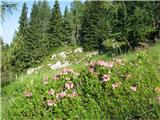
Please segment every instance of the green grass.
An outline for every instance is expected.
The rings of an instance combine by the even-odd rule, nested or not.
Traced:
[[[126,64],[123,66],[116,67],[111,70],[111,79],[108,83],[102,84],[100,82],[102,75],[107,73],[108,69],[97,67],[96,72],[98,73],[98,77],[94,74],[88,73],[88,67],[85,65],[89,60],[94,61],[103,60],[107,61],[113,59],[106,55],[98,55],[87,58],[85,53],[67,56],[67,60],[73,61],[73,60],[77,61],[82,58],[86,58],[77,64],[73,64],[68,68],[72,68],[76,72],[80,73],[80,76],[77,77],[73,75],[65,75],[60,78],[60,80],[53,82],[51,79],[53,75],[58,73],[61,70],[52,70],[48,68],[46,64],[54,62],[50,60],[50,56],[41,64],[45,66],[38,71],[30,75],[27,75],[24,73],[17,78],[14,82],[2,88],[2,92],[1,96],[2,100],[2,120],[9,119],[53,119],[53,117],[56,119],[117,119],[145,119],[160,119],[160,106],[156,98],[160,93],[155,93],[155,88],[160,86],[160,44],[158,43],[152,47],[148,49],[133,52],[129,52],[128,54],[121,55],[116,57],[126,60]],[[70,77],[75,86],[74,90],[78,93],[78,96],[74,98],[64,98],[58,103],[56,107],[47,107],[45,99],[55,99],[47,96],[47,91],[51,88],[55,88],[56,92],[60,92],[64,90],[63,86],[66,82],[65,77]],[[24,97],[24,91],[31,90],[33,94],[33,97],[28,99]],[[47,86],[42,85],[42,80],[45,76],[49,77],[50,84]],[[112,84],[120,82],[122,83],[121,88],[114,90],[112,88]],[[135,84],[138,88],[136,92],[132,92],[129,87]],[[125,74],[131,74],[132,78],[125,78]],[[63,49],[59,49],[57,53],[67,49]],[[67,90],[68,93],[72,92],[72,90]]]

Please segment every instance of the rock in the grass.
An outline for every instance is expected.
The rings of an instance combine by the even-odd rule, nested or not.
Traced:
[[[75,48],[74,53],[82,53],[83,52],[83,48],[81,47],[80,47],[76,49]]]
[[[69,62],[67,61],[66,60],[63,64],[59,61],[57,61],[57,63],[50,66],[51,69],[55,70],[65,67],[70,66]]]
[[[56,64],[51,65],[50,68],[55,70],[60,68],[61,66],[61,62],[59,61],[57,61]]]
[[[54,53],[51,58],[52,61],[56,56]]]
[[[32,74],[35,70],[35,68],[31,68],[27,70],[27,75],[28,75]]]
[[[62,52],[59,54],[62,58],[66,58],[66,52]]]

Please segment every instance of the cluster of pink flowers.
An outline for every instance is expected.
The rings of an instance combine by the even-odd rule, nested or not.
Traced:
[[[112,83],[112,88],[115,89],[119,87],[120,87],[121,83],[121,82],[113,84]]]
[[[112,68],[114,65],[113,61],[106,62],[102,60],[100,60],[97,62],[91,61],[89,64],[89,72],[93,73],[94,71],[95,73],[95,69],[96,65],[98,65],[109,68]]]
[[[89,64],[90,68],[89,66],[89,71],[92,72],[96,71],[95,70],[95,65],[99,65],[104,67],[111,68],[115,65],[114,64],[112,61],[106,62],[102,60],[100,60],[97,62],[91,61]]]
[[[56,106],[56,102],[53,100],[47,100],[47,105],[50,106],[54,106],[52,105]]]
[[[70,94],[66,94],[66,91],[65,91],[63,92],[62,92],[58,94],[56,94],[56,100],[47,100],[47,104],[49,107],[54,106],[56,106],[56,104],[59,100],[60,102],[60,99],[67,97],[76,97],[78,94],[74,91]]]
[[[102,60],[99,60],[97,63],[97,64],[105,67],[112,68],[114,65],[112,61],[106,62]]]
[[[100,60],[96,63],[99,65],[104,66],[106,65],[106,62],[102,60]]]
[[[77,92],[73,91],[71,94],[67,94],[66,91],[64,91],[56,95],[56,99],[58,100],[66,97],[76,97],[78,95]]]
[[[110,75],[104,74],[102,78],[102,82],[106,82],[110,80]]]
[[[61,98],[59,99],[66,97],[66,92],[65,91],[60,93],[59,93],[57,97],[57,98]]]
[[[75,85],[71,82],[69,82],[65,84],[65,88],[70,89],[72,89],[74,86]]]
[[[32,97],[32,92],[28,91],[27,90],[24,94],[25,97]]]
[[[48,94],[53,96],[55,92],[53,89],[50,89],[48,92]]]
[[[114,63],[111,61],[106,63],[106,67],[111,68],[114,66]]]
[[[64,68],[61,72],[62,74],[66,74],[73,73],[73,70],[68,68]]]
[[[68,97],[76,97],[78,94],[74,91],[70,94],[68,94]]]

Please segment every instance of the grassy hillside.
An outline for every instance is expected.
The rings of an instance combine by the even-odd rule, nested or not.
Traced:
[[[52,64],[58,60],[52,60],[48,57],[41,66],[44,66],[29,76],[25,73],[18,77],[16,81],[2,88],[1,96],[2,100],[2,118],[5,119],[17,120],[18,119],[30,119],[39,120],[43,119],[48,120],[56,119],[54,120],[69,119],[84,119],[86,120],[91,119],[96,120],[105,119],[145,119],[160,119],[160,48],[160,44],[156,44],[156,45],[148,49],[143,50],[139,50],[122,55],[112,58],[107,55],[96,55],[90,56],[89,53],[85,53],[73,54],[73,50],[71,48],[72,54],[67,56],[66,60],[72,62],[72,65],[66,69],[53,70],[48,67],[48,64],[52,62]],[[67,48],[58,51],[70,50]],[[61,58],[57,59],[61,61]]]

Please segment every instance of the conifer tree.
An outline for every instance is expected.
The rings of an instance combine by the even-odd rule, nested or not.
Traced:
[[[28,60],[27,64],[29,65],[27,66],[30,66],[38,62],[39,60],[38,58],[37,60],[38,53],[36,52],[36,48],[37,49],[39,44],[39,40],[38,36],[40,33],[38,31],[38,25],[40,21],[38,17],[39,16],[38,5],[36,2],[35,0],[32,6],[30,17],[28,32],[26,33],[28,37],[28,38],[25,42],[24,50],[27,56],[26,57]]]
[[[81,21],[83,14],[84,10],[84,6],[82,2],[79,0],[75,0],[71,3],[70,14],[70,19],[72,30],[72,44],[75,45],[80,45],[80,33],[81,25]]]
[[[26,3],[24,2],[22,9],[21,15],[19,19],[19,32],[23,37],[25,35],[28,27],[28,20],[27,15],[28,9]]]
[[[154,32],[155,30],[153,23],[154,17],[154,12],[156,12],[153,8],[154,8],[150,2],[136,1],[117,1],[112,3],[115,5],[116,11],[113,20],[114,21],[113,24],[112,34],[113,34],[115,39],[119,41],[124,41],[128,43],[132,48],[134,48],[138,46],[140,41],[147,41],[146,36],[150,35],[149,34]]]
[[[54,6],[52,10],[50,21],[50,27],[48,31],[49,38],[49,42],[50,46],[49,45],[49,50],[52,50],[54,48],[58,48],[56,47],[62,46],[63,42],[62,44],[63,36],[62,26],[63,24],[61,12],[59,6],[59,2],[56,0]]]
[[[63,21],[63,37],[64,35],[63,42],[66,44],[70,44],[71,45],[72,44],[71,41],[72,30],[71,25],[69,13],[67,6],[66,7],[64,12]]]
[[[11,54],[12,58],[10,58],[10,63],[14,69],[15,72],[19,72],[23,71],[26,67],[27,66],[26,61],[26,56],[27,52],[26,54],[24,47],[25,49],[25,43],[26,39],[28,39],[26,34],[28,30],[28,24],[27,11],[28,11],[26,3],[24,2],[22,9],[21,15],[19,19],[19,28],[18,33],[17,31],[13,40],[12,47],[11,45],[12,50]]]
[[[40,59],[45,56],[48,55],[49,51],[48,53],[49,42],[47,36],[47,31],[49,28],[49,21],[51,14],[51,10],[49,5],[47,1],[41,1],[43,2],[39,3],[39,14],[38,12],[39,16],[38,15],[39,19],[39,24],[38,29],[39,33],[38,38],[39,36],[39,46],[37,50],[38,50],[40,57]]]
[[[84,16],[82,20],[82,28],[81,33],[82,41],[82,45],[85,51],[91,51],[96,50],[101,48],[103,41],[105,38],[106,30],[104,29],[108,27],[106,27],[105,18],[106,16],[104,11],[105,11],[104,5],[104,1],[96,1],[92,2],[90,1],[86,1],[85,4],[86,5],[85,7]]]

